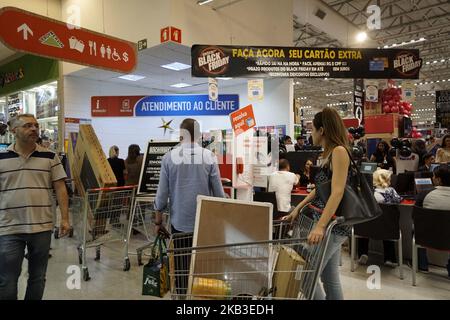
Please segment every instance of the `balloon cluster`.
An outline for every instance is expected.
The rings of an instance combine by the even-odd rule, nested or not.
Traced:
[[[413,127],[411,133],[411,137],[417,139],[423,138],[422,137],[422,133],[418,131],[416,127]]]
[[[397,113],[411,117],[412,107],[411,103],[401,101],[401,88],[388,88],[383,90],[382,95],[382,107],[384,113]]]
[[[353,139],[357,140],[365,136],[365,131],[364,127],[360,126],[356,128],[352,127],[348,128],[348,132],[353,138]]]
[[[408,139],[401,140],[397,138],[393,138],[391,141],[391,146],[393,147],[389,150],[389,154],[393,157],[395,157],[397,153],[398,150],[401,157],[408,157],[410,156],[412,152],[411,147],[411,143]]]

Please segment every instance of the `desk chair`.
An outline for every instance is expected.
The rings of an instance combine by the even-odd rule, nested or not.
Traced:
[[[255,192],[253,197],[253,201],[260,202],[267,202],[272,204],[273,206],[273,216],[274,218],[279,214],[277,206],[276,193],[274,192]]]
[[[363,223],[354,225],[352,228],[351,243],[351,271],[353,272],[355,268],[356,242],[356,238],[368,238],[376,240],[388,240],[397,242],[400,279],[404,279],[402,266],[403,264],[402,237],[399,224],[400,216],[398,205],[379,204],[382,210],[382,214],[376,219]]]
[[[283,212],[279,212],[277,207],[276,192],[255,192],[253,197],[253,201],[261,202],[265,202],[272,203],[273,207],[273,221],[279,220],[283,216],[288,213]],[[289,227],[290,223],[286,222],[282,222],[278,223],[274,223],[273,239],[280,239],[286,237]]]
[[[449,235],[450,231],[450,211],[446,210],[437,210],[427,209],[422,207],[414,206],[412,215],[414,227],[412,246],[413,269],[412,278],[412,285],[416,287],[416,274],[418,267],[418,259],[417,248],[428,248],[450,252],[450,239]]]

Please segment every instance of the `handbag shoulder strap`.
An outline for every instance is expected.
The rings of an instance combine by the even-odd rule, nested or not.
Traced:
[[[358,173],[359,175],[360,173],[359,169],[357,165],[353,159],[351,154],[347,148],[344,149],[346,150],[350,160],[350,166],[354,167]],[[328,158],[329,158],[329,163],[331,167],[332,161],[332,151],[330,155]]]

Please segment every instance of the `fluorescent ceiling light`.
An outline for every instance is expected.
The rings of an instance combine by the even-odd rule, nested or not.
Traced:
[[[199,5],[203,5],[213,1],[214,0],[200,0],[196,3]]]
[[[130,75],[126,75],[120,76],[118,78],[131,81],[136,81],[146,78],[145,76],[129,74]]]
[[[161,67],[172,70],[177,71],[184,70],[192,67],[189,65],[177,62],[176,62],[168,64],[162,65],[161,66]]]
[[[170,84],[171,87],[180,88],[188,87],[192,86],[191,84],[183,83],[179,83],[171,85]]]
[[[225,80],[225,81],[233,79],[232,77],[218,77],[215,79]]]

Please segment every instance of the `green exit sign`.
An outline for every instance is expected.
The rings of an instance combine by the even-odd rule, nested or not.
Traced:
[[[140,51],[146,49],[147,49],[147,39],[143,39],[143,40],[138,41],[138,51]]]

